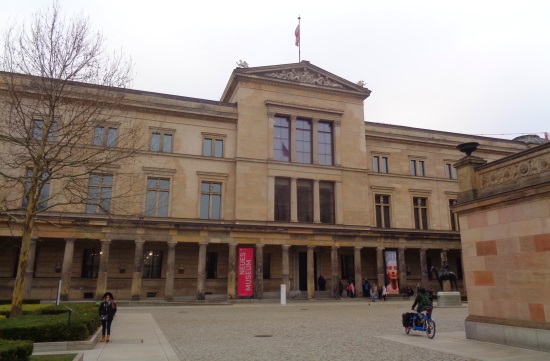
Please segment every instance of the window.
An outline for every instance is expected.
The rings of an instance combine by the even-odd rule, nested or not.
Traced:
[[[428,217],[427,198],[423,197],[413,197],[414,219],[415,229],[421,229],[425,230],[428,229]]]
[[[320,165],[333,165],[333,144],[332,127],[332,123],[328,122],[322,122],[320,121],[317,128],[318,132],[318,161]]]
[[[275,187],[274,198],[275,196],[274,204],[275,202],[274,219],[275,221],[290,222],[290,178],[285,178],[275,177]]]
[[[162,262],[162,251],[154,251],[152,250],[145,253],[144,257],[143,270],[143,274],[142,278],[149,279],[161,278]]]
[[[451,163],[446,163],[445,166],[446,178],[451,179],[457,179],[457,173],[456,168],[453,167]]]
[[[416,176],[421,176],[421,177],[425,176],[425,172],[424,161],[420,160],[412,160],[410,161],[411,175]]]
[[[354,259],[353,255],[342,255],[341,258],[341,278],[344,279],[348,280],[354,278],[355,278],[354,269]]]
[[[280,161],[284,161],[288,162],[290,159],[290,136],[289,119],[285,117],[275,116],[274,131],[274,159]]]
[[[311,121],[303,119],[297,119],[296,122],[296,162],[303,163],[312,164],[312,128]]]
[[[33,121],[33,125],[32,136],[34,140],[42,140],[45,130],[45,125],[47,128],[47,124],[42,120],[38,119],[34,119]],[[57,124],[54,120],[48,130],[47,139],[49,141],[55,141],[55,140],[57,136]]]
[[[334,186],[334,182],[319,181],[319,192],[320,222],[322,223],[335,224],[335,207]]]
[[[214,182],[201,182],[201,190],[200,219],[221,219],[221,196],[222,184]]]
[[[173,135],[172,133],[157,131],[153,131],[152,136],[151,134],[150,150],[156,152],[172,153],[172,147]]]
[[[212,157],[222,158],[223,156],[223,139],[207,138],[203,138],[203,156]]]
[[[373,168],[374,172],[381,173],[388,173],[388,157],[382,156],[374,156],[373,159]]]
[[[386,195],[376,194],[375,197],[375,201],[376,223],[376,227],[383,228],[391,228],[390,217],[390,196]]]
[[[267,253],[264,253],[263,256],[263,279],[271,279],[271,275],[270,273],[271,267],[270,262],[271,258],[271,254]]]
[[[112,186],[113,176],[104,174],[91,174],[90,176],[87,201],[86,206],[86,213],[96,213],[105,214],[110,210],[110,206],[112,195]]]
[[[98,126],[94,129],[94,134],[93,145],[111,147],[115,147],[117,142],[118,129],[114,127]]]
[[[453,212],[452,208],[456,203],[457,202],[456,199],[449,199],[449,210],[450,218],[451,230],[455,231],[459,231],[460,229],[458,215],[454,212]]]
[[[216,279],[217,277],[217,253],[215,252],[207,252],[206,257],[206,268],[205,270],[207,279]]]
[[[49,197],[50,185],[49,174],[45,171],[40,178],[38,182],[37,186],[40,190],[38,200],[37,209],[45,209],[47,206],[47,200]],[[28,204],[28,193],[30,189],[33,176],[33,171],[31,168],[27,168],[26,174],[27,180],[25,186],[23,198],[23,202],[22,207],[26,208]]]
[[[170,179],[160,178],[153,178],[151,177],[147,179],[146,204],[145,215],[155,217],[167,217],[168,215],[169,194],[170,184]]]
[[[83,258],[81,274],[81,278],[97,278],[98,274],[100,258],[100,251],[96,249],[85,249],[83,254]]]
[[[311,223],[313,222],[313,184],[311,180],[307,180],[299,179],[297,182],[297,210],[298,222]]]

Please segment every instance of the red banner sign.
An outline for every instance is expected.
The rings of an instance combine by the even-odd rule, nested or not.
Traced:
[[[238,255],[239,253],[238,262],[238,297],[252,297],[254,293],[253,291],[254,285],[254,279],[253,256],[254,252],[253,248],[239,248]]]

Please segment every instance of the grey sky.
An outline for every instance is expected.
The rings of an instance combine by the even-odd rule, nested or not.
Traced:
[[[301,15],[302,59],[353,82],[364,80],[373,93],[365,102],[365,120],[377,122],[470,134],[486,134],[509,139],[524,133],[535,133],[541,136],[550,131],[550,0],[529,0],[397,1],[299,1],[196,1],[60,0],[64,11],[69,16],[79,13],[89,16],[93,26],[105,34],[109,48],[120,49],[131,56],[136,69],[132,88],[191,97],[218,100],[238,60],[246,60],[251,67],[298,62],[298,49],[294,44],[294,31]],[[29,20],[32,13],[47,5],[49,1],[23,0],[3,3],[0,22],[3,31],[11,23]]]

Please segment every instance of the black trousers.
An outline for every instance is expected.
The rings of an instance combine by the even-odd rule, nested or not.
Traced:
[[[108,320],[102,320],[102,336],[108,335],[107,336],[111,335],[110,334],[110,331],[112,320],[110,317]]]

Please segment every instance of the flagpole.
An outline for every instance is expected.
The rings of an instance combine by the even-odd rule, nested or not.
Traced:
[[[298,26],[300,30],[299,36],[300,36],[298,47],[299,47],[299,64],[301,61],[301,28],[300,26],[301,18],[299,14],[298,21],[299,19],[299,24]]]

